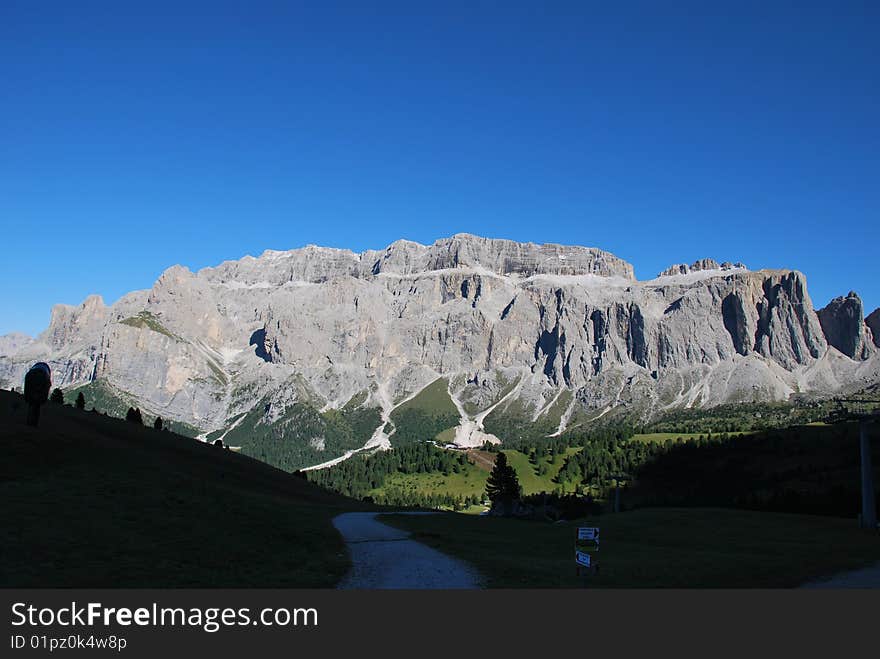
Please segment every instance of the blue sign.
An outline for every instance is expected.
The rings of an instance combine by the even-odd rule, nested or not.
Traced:
[[[587,553],[576,550],[576,562],[580,565],[587,567],[591,567],[591,555]]]

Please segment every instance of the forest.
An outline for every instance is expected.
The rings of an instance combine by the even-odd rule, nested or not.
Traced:
[[[636,441],[636,428],[626,426],[594,428],[579,437],[567,436],[536,440],[531,447],[518,449],[528,456],[530,468],[540,477],[548,467],[547,456],[567,455],[547,492],[557,498],[569,493],[585,499],[609,502],[614,487],[621,487],[623,509],[653,506],[718,506],[761,510],[855,517],[860,509],[858,425],[849,421],[832,424],[821,423],[783,428],[772,428],[748,433],[710,432],[696,437],[685,434],[660,441]],[[477,498],[384,487],[390,474],[433,473],[454,474],[469,467],[467,453],[441,449],[426,441],[371,454],[357,456],[327,469],[308,472],[309,480],[347,495],[397,506],[439,507],[460,509],[479,502]],[[880,464],[880,449],[874,441],[875,472]],[[498,452],[497,446],[485,445],[484,451]]]

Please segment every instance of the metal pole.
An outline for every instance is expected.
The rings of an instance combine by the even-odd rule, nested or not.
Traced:
[[[864,420],[859,423],[860,429],[861,484],[862,488],[862,507],[861,524],[862,528],[877,529],[877,516],[871,459],[871,450],[868,433],[868,421]]]

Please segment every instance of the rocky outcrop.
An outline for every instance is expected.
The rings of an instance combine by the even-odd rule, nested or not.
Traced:
[[[233,288],[251,287],[255,288],[325,282],[340,277],[367,279],[382,275],[415,275],[444,270],[467,268],[501,276],[528,277],[541,274],[614,276],[632,280],[634,276],[632,265],[600,249],[552,244],[519,243],[508,240],[482,238],[468,234],[458,234],[428,246],[405,240],[396,241],[383,250],[369,250],[359,254],[348,250],[311,246],[289,251],[267,251],[259,258],[249,257],[202,270],[199,274],[209,281],[228,285]]]
[[[804,276],[796,271],[785,272],[771,272],[761,283],[762,295],[753,297],[757,313],[755,335],[755,351],[762,355],[773,359],[789,370],[796,365],[803,365],[820,356],[828,348],[808,294]]]
[[[855,292],[850,291],[847,296],[837,297],[826,306],[818,311],[818,317],[825,336],[829,344],[851,359],[867,360],[873,351],[873,347],[870,332],[863,316],[863,307],[861,299]]]
[[[361,258],[368,264],[373,261],[370,272],[376,275],[385,272],[404,274],[412,274],[452,268],[478,268],[487,270],[497,275],[517,275],[525,277],[541,274],[574,275],[590,274],[602,276],[616,276],[634,280],[633,269],[631,265],[607,252],[593,248],[548,244],[520,243],[508,240],[482,238],[468,234],[458,234],[450,238],[440,240],[427,247],[408,241],[399,241],[392,244],[383,252],[366,252]]]
[[[868,327],[872,335],[872,341],[876,347],[880,347],[880,308],[875,310],[865,318],[865,323]]]
[[[163,416],[210,430],[226,428],[248,414],[247,424],[288,422],[287,409],[324,427],[314,414],[351,405],[381,410],[382,423],[370,439],[370,446],[383,446],[394,431],[391,410],[426,387],[441,380],[461,418],[456,437],[491,437],[484,422],[497,428],[507,419],[538,424],[550,435],[619,409],[646,418],[672,407],[784,399],[794,393],[830,394],[880,381],[878,350],[864,348],[872,334],[849,298],[815,313],[803,274],[794,270],[748,270],[742,265],[705,260],[672,268],[654,280],[636,281],[631,265],[604,251],[585,247],[520,243],[461,234],[426,245],[405,241],[362,253],[311,246],[291,251],[273,251],[193,272],[179,265],[166,270],[149,290],[132,292],[107,309],[96,297],[77,307],[56,306],[49,329],[39,338],[0,358],[0,385],[18,383],[30,361],[48,360],[59,386],[102,379]],[[324,446],[316,434],[310,447]]]
[[[745,270],[746,266],[740,262],[733,263],[729,262],[718,263],[716,260],[709,258],[703,258],[689,265],[685,264],[675,264],[660,273],[657,277],[684,275],[697,272],[712,271],[727,271],[735,269],[741,269]]]
[[[92,336],[101,329],[107,318],[107,309],[100,295],[91,295],[79,306],[57,304],[52,308],[50,322],[48,328],[40,337],[56,348],[76,343],[84,339]]]
[[[13,355],[34,342],[33,338],[22,333],[11,333],[0,337],[0,357],[9,355]]]

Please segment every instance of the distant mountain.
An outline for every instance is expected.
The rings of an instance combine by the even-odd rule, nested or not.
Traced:
[[[55,305],[48,330],[35,339],[0,337],[0,384],[18,387],[28,366],[38,359],[51,363],[57,385],[101,391],[101,402],[112,396],[140,401],[146,411],[196,427],[204,438],[223,437],[246,452],[289,469],[326,462],[358,449],[430,438],[470,446],[524,434],[555,435],[598,421],[623,417],[646,420],[672,408],[787,399],[796,394],[823,397],[880,383],[879,311],[864,318],[861,301],[854,292],[815,312],[803,276],[798,270],[748,270],[744,265],[703,260],[691,265],[674,265],[652,280],[636,281],[631,265],[607,252],[585,247],[520,243],[461,234],[426,245],[400,240],[379,251],[356,252],[311,246],[285,252],[269,251],[194,273],[178,265],[165,271],[150,290],[131,292],[109,308],[95,295],[78,306]]]
[[[21,333],[11,333],[11,334],[0,336],[0,356],[12,355],[34,341],[32,337],[26,335]]]

